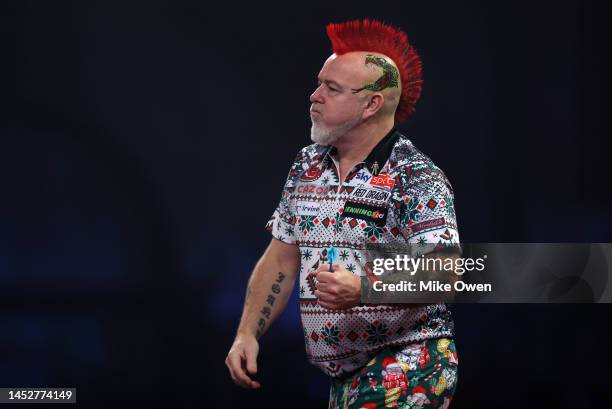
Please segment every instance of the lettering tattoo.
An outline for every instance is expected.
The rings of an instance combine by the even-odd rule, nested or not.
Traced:
[[[271,316],[272,311],[271,306],[272,308],[276,300],[275,295],[278,295],[281,291],[280,283],[282,283],[286,276],[282,272],[278,272],[278,274],[274,284],[271,286],[271,290],[272,294],[269,294],[264,305],[260,311],[261,316],[258,321],[257,326],[256,337],[259,338],[263,335],[267,324]]]
[[[387,88],[395,87],[399,87],[399,74],[396,68],[384,58],[368,54],[366,55],[365,64],[372,64],[382,68],[384,74],[374,82],[366,85],[358,89],[352,89],[352,93],[357,93],[365,89],[372,91],[381,91]]]

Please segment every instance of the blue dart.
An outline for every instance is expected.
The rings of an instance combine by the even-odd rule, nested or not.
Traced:
[[[332,246],[328,248],[327,254],[329,262],[329,271],[332,272],[333,272],[333,270],[332,265],[335,260],[337,257],[337,250]]]

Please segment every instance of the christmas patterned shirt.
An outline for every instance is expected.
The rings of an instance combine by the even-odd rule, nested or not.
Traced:
[[[278,205],[266,227],[276,239],[299,246],[301,255],[299,285],[300,307],[307,356],[310,361],[332,377],[342,377],[364,366],[377,352],[386,347],[406,345],[428,339],[453,336],[453,321],[445,303],[414,306],[403,304],[361,304],[346,310],[327,309],[318,305],[315,295],[316,283],[313,273],[323,263],[327,263],[327,247],[336,247],[338,256],[335,262],[342,264],[355,275],[365,276],[367,271],[366,248],[372,243],[388,244],[413,249],[436,243],[450,244],[459,242],[451,185],[442,171],[404,136],[394,128],[379,142],[364,161],[359,163],[349,172],[340,186],[338,166],[335,147],[315,144],[302,148],[292,165]],[[413,257],[419,256],[418,251],[410,250]]]

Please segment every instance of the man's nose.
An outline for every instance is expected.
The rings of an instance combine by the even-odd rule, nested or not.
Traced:
[[[315,90],[310,96],[310,102],[315,103],[323,103],[321,88],[322,90],[322,86],[318,86]]]

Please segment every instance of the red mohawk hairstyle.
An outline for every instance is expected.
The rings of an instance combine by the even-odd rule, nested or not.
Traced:
[[[416,103],[420,96],[422,88],[422,65],[421,60],[416,51],[408,42],[406,34],[399,29],[376,20],[355,20],[343,23],[329,23],[326,28],[334,54],[341,55],[353,51],[369,51],[384,54],[394,61],[398,68],[402,87],[400,99],[395,115],[396,121],[403,122],[414,112]]]

